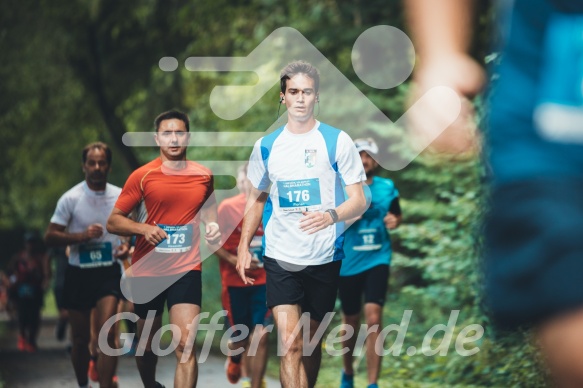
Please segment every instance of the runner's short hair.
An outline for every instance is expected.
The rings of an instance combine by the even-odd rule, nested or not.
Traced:
[[[111,150],[106,143],[102,142],[93,142],[84,147],[83,151],[82,152],[82,158],[83,164],[85,164],[87,159],[87,155],[89,151],[93,149],[97,149],[101,150],[105,152],[106,156],[107,163],[111,166],[112,158],[112,152]]]
[[[320,76],[319,72],[317,68],[311,64],[303,60],[299,60],[290,63],[283,68],[280,74],[280,84],[281,92],[285,94],[287,86],[287,80],[291,78],[297,74],[304,74],[314,80],[314,84],[315,92],[319,91]]]
[[[189,117],[184,113],[177,110],[171,110],[162,113],[155,118],[154,123],[155,127],[155,131],[158,132],[159,130],[160,123],[165,120],[176,119],[183,121],[185,125],[187,132],[189,132]]]

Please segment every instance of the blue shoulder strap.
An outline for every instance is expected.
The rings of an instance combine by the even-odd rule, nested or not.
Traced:
[[[318,130],[321,132],[326,144],[328,156],[330,164],[334,171],[338,173],[338,168],[336,158],[337,141],[340,133],[340,130],[323,123],[320,123]]]
[[[267,186],[269,183],[268,160],[274,143],[277,138],[282,132],[284,129],[283,125],[270,134],[262,138],[260,147],[263,164],[265,169],[265,173],[261,181],[261,185]]]
[[[322,134],[326,144],[329,162],[334,171],[338,172],[338,168],[336,158],[337,141],[340,133],[340,130],[323,123],[320,123],[318,129]],[[262,139],[261,144],[261,152],[262,158],[266,172],[268,171],[268,159],[275,141],[284,129],[285,126],[281,126],[273,132]]]

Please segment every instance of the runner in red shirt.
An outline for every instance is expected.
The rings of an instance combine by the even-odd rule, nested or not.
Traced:
[[[238,170],[237,185],[241,193],[235,196],[222,201],[218,209],[218,216],[220,228],[223,234],[223,245],[215,253],[220,259],[220,268],[222,283],[222,300],[230,326],[245,325],[251,337],[247,334],[244,339],[229,343],[229,348],[234,351],[241,348],[245,348],[245,353],[228,356],[226,364],[227,379],[234,385],[243,377],[242,387],[260,387],[264,384],[263,377],[266,369],[268,353],[267,349],[268,338],[261,325],[265,326],[270,323],[271,315],[266,304],[265,288],[266,276],[263,266],[263,255],[262,244],[263,228],[259,227],[253,238],[250,249],[253,256],[248,274],[256,280],[253,285],[243,283],[235,268],[237,261],[237,249],[241,235],[241,228],[248,194],[250,190],[250,183],[247,177],[247,163]],[[236,330],[231,337],[233,339],[241,335],[240,330]],[[257,347],[248,345],[258,343]]]

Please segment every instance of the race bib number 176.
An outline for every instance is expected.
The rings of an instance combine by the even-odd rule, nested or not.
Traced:
[[[283,181],[278,181],[277,184],[279,196],[279,203],[280,209],[284,212],[295,212],[312,211],[321,209],[320,183],[318,178],[310,178],[312,179],[307,179]]]

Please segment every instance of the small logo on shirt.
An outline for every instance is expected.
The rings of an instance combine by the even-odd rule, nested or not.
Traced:
[[[315,149],[306,149],[305,152],[305,166],[309,168],[311,168],[315,167],[316,163],[317,150]]]

